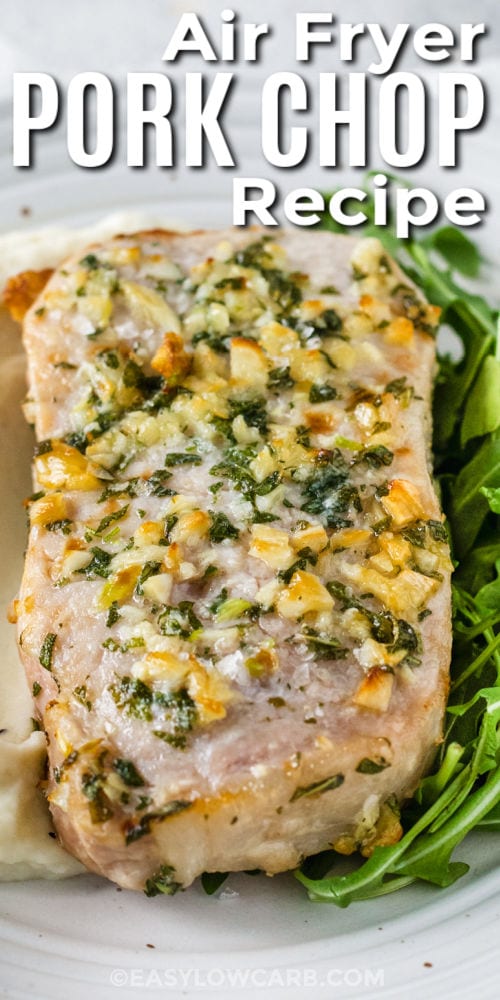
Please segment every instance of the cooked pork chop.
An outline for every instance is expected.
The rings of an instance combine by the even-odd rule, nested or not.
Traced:
[[[157,231],[112,239],[58,268],[25,317],[30,386],[26,414],[36,427],[35,483],[26,566],[17,608],[20,650],[48,740],[50,805],[61,842],[88,867],[127,888],[172,892],[204,872],[257,868],[275,874],[332,845],[343,854],[398,840],[398,805],[413,792],[440,742],[450,654],[449,556],[442,517],[429,473],[430,396],[438,310],[426,304],[377,242],[321,233],[202,232],[186,235]]]

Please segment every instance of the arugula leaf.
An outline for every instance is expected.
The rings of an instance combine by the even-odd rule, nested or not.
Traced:
[[[372,856],[347,875],[315,878],[306,863],[295,874],[313,900],[332,902],[339,906],[391,893],[419,880],[445,888],[467,872],[467,864],[453,859],[453,852],[472,828],[500,830],[500,480],[500,338],[497,333],[497,315],[484,299],[459,286],[453,273],[477,277],[481,257],[475,245],[460,231],[448,226],[421,239],[397,240],[391,227],[381,230],[373,225],[373,203],[367,198],[369,222],[364,228],[364,235],[377,236],[432,303],[442,306],[442,320],[452,327],[462,343],[463,353],[459,360],[440,355],[434,403],[434,426],[436,469],[449,522],[453,552],[458,561],[453,590],[453,636],[452,684],[444,738],[432,773],[422,780],[412,801],[401,815],[404,832],[399,843],[375,848]],[[335,231],[344,231],[325,216],[323,227]],[[349,607],[349,597],[344,587],[344,604]],[[436,264],[437,254],[446,267]]]
[[[485,613],[492,610],[497,612],[500,607],[500,560],[496,563],[497,578],[484,586],[479,590],[476,596],[476,604],[481,611]]]
[[[500,559],[500,538],[496,541],[488,536],[484,543],[478,544],[468,553],[466,559],[458,565],[455,575],[455,583],[473,594],[477,594],[480,589],[492,580],[495,568],[495,562]]]
[[[443,309],[441,320],[453,327],[463,341],[464,359],[459,365],[441,366],[441,376],[437,384],[434,405],[435,429],[435,443],[438,450],[444,450],[449,444],[472,385],[496,338],[496,324],[494,314],[484,299],[468,292],[455,283],[450,274],[437,268],[427,255],[421,244],[413,243],[407,249],[416,267],[409,268],[409,274],[421,288],[430,301]]]
[[[500,425],[500,361],[491,355],[487,354],[468,398],[461,427],[461,443],[463,447],[470,439],[494,432]]]
[[[206,872],[201,875],[201,882],[204,892],[208,895],[213,895],[227,879],[229,873],[215,872]]]
[[[500,431],[486,437],[470,461],[462,467],[456,478],[451,491],[451,503],[448,513],[450,518],[456,551],[459,557],[464,555],[473,544],[489,509],[488,501],[482,491],[484,487],[500,488]]]
[[[309,879],[300,870],[295,873],[299,881],[308,888],[311,901],[329,901],[343,907],[356,900],[368,899],[395,891],[421,878],[442,887],[449,885],[468,870],[468,866],[462,863],[450,863],[450,854],[456,846],[473,827],[500,803],[500,769],[498,769],[476,794],[470,796],[458,815],[454,817],[434,835],[425,833],[438,813],[441,799],[432,805],[395,846],[375,848],[373,854],[356,872],[317,881]],[[455,782],[460,781],[460,775],[443,795],[449,799],[455,791]]]
[[[488,502],[490,508],[495,514],[500,514],[500,488],[491,489],[483,486],[480,490],[481,494],[485,496]]]
[[[475,278],[478,274],[481,262],[481,256],[475,244],[459,229],[452,226],[445,226],[432,233],[421,241],[429,249],[438,251],[451,268],[468,277]]]

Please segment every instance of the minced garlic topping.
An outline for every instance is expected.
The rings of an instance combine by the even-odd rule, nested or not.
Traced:
[[[53,587],[68,589],[87,579],[91,612],[106,624],[103,656],[112,656],[116,678],[107,693],[121,713],[141,720],[160,740],[181,752],[199,729],[223,720],[248,690],[279,679],[283,653],[332,666],[350,656],[363,671],[352,704],[383,713],[388,707],[396,671],[418,666],[421,649],[419,624],[450,563],[442,521],[429,519],[418,486],[393,472],[395,449],[400,446],[404,414],[422,405],[407,377],[383,378],[403,355],[418,351],[418,338],[432,335],[438,316],[394,271],[377,240],[360,241],[352,260],[353,309],[333,286],[316,287],[314,276],[290,271],[283,247],[264,236],[239,251],[224,241],[186,274],[152,238],[116,240],[55,275],[35,313],[41,323],[69,315],[89,347],[83,365],[59,354],[53,365],[67,374],[72,414],[67,435],[38,443],[35,464],[39,492],[30,505],[31,524],[61,537],[60,553],[52,568]],[[140,795],[140,781],[114,767],[112,782],[90,767],[85,791],[95,823],[107,819],[115,794]],[[56,673],[61,637],[49,632],[40,650],[40,663]],[[89,713],[97,696],[90,677],[72,695]],[[82,493],[89,497],[82,520]]]

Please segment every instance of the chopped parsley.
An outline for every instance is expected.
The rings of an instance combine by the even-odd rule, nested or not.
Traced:
[[[84,795],[89,801],[89,811],[92,824],[100,824],[112,818],[113,814],[113,809],[110,801],[105,791],[105,775],[101,773],[89,772],[85,772],[82,776],[82,791]]]
[[[361,598],[355,597],[351,589],[337,580],[327,582],[327,590],[341,604],[341,610],[354,608],[363,614],[369,623],[372,638],[377,642],[387,646],[387,652],[392,653],[404,650],[406,654],[403,661],[412,666],[420,665],[421,641],[420,636],[406,620],[397,618],[388,610],[383,608],[377,611],[370,610],[363,602],[362,597],[368,597],[372,595],[361,595]]]
[[[201,465],[202,461],[202,457],[194,452],[192,453],[168,453],[165,458],[164,466],[169,467],[183,465]]]
[[[135,590],[137,595],[142,596],[144,592],[143,587],[144,583],[152,576],[157,575],[161,570],[161,562],[147,561],[141,569],[137,582]]]
[[[207,331],[200,331],[202,332],[195,333],[192,338],[192,345],[195,346],[200,342],[204,342],[216,353],[221,354],[225,354],[229,353],[229,348],[227,345],[228,338],[221,337],[214,333],[210,333]]]
[[[276,391],[291,388],[296,384],[290,373],[290,369],[285,366],[279,368],[275,368],[270,371],[268,376],[267,387],[272,391]]]
[[[118,483],[105,488],[98,499],[98,503],[102,503],[111,498],[111,497],[122,498],[128,497],[133,498],[137,496],[137,490],[139,481],[137,478],[133,478],[124,483]]]
[[[313,567],[318,562],[318,554],[308,547],[305,547],[298,552],[299,558],[292,563],[287,569],[279,571],[278,578],[286,584],[288,585],[296,572],[300,570],[305,570],[310,563]]]
[[[270,237],[265,236],[240,250],[234,255],[233,262],[241,266],[258,270],[267,280],[269,295],[285,315],[302,301],[302,294],[299,283],[300,275],[293,273],[288,274],[284,271],[274,267],[272,254],[266,249],[266,245],[269,241]]]
[[[141,389],[144,384],[144,374],[141,367],[133,360],[129,359],[126,363],[122,375],[123,385],[128,388],[136,388]]]
[[[42,643],[39,654],[39,661],[42,666],[49,671],[51,670],[55,643],[57,638],[56,634],[52,633],[48,633],[45,637]]]
[[[235,527],[224,513],[209,511],[211,522],[209,533],[210,540],[214,543],[219,543],[228,539],[235,539],[239,537],[239,529]]]
[[[127,504],[116,511],[104,516],[99,523],[96,529],[94,529],[93,534],[96,535],[102,534],[109,526],[109,525],[126,517],[130,506]]]
[[[228,597],[228,590],[224,586],[219,594],[209,606],[209,611],[213,614],[217,614],[221,606],[227,601]]]
[[[175,635],[188,640],[194,632],[201,628],[201,623],[194,612],[194,606],[193,602],[187,601],[182,601],[176,606],[165,607],[159,615],[158,620],[160,631],[163,635]]]
[[[355,486],[349,483],[349,468],[338,448],[333,451],[321,453],[321,459],[317,464],[312,476],[308,479],[302,490],[305,501],[301,507],[302,511],[320,516],[328,527],[337,528],[346,527],[353,523],[347,515],[350,509],[360,512],[362,507],[358,491]]]
[[[327,308],[314,322],[315,332],[324,331],[324,336],[331,336],[341,330],[343,325],[341,318],[335,310],[331,308]]]
[[[236,489],[243,494],[245,498],[251,500],[254,496],[256,485],[254,478],[249,469],[249,464],[251,460],[255,458],[257,451],[252,445],[244,448],[232,447],[227,448],[224,453],[223,460],[210,469],[210,474],[217,477],[221,476],[230,479],[234,484]]]
[[[356,771],[359,773],[372,775],[381,772],[392,765],[382,757],[378,757],[374,759],[363,758],[356,767]]]
[[[46,530],[50,532],[60,532],[65,535],[67,535],[71,533],[73,523],[70,519],[65,518],[46,523],[45,526]]]
[[[355,460],[356,463],[365,463],[370,467],[376,469],[391,465],[394,457],[393,453],[383,445],[379,445],[369,448],[364,448]]]
[[[160,894],[173,895],[181,888],[181,884],[175,880],[175,869],[168,865],[162,865],[157,873],[147,880],[144,888],[144,892],[147,897],[154,897]]]
[[[116,352],[111,350],[104,350],[99,353],[98,358],[102,360],[106,366],[110,368],[115,370],[120,367],[120,360]]]
[[[80,260],[80,265],[84,267],[89,271],[96,270],[103,265],[100,261],[97,256],[93,253],[89,253]]]
[[[403,406],[407,406],[414,397],[415,393],[413,386],[407,384],[407,376],[403,376],[393,380],[385,386],[384,392],[392,394]]]
[[[127,824],[125,830],[125,842],[127,846],[135,842],[151,832],[151,826],[153,822],[160,822],[182,811],[191,805],[190,801],[174,800],[159,810],[154,812],[148,813],[142,816],[137,823],[131,824]],[[156,893],[149,893],[150,896]]]
[[[247,397],[243,396],[242,397],[234,398],[228,400],[231,421],[240,414],[248,427],[254,427],[264,436],[267,432],[267,420],[266,401],[264,397],[258,396]]]
[[[224,289],[228,288],[232,290],[241,290],[246,287],[246,278],[243,276],[236,276],[234,277],[226,277],[219,281],[215,284],[215,288],[220,289]]]
[[[336,399],[338,394],[336,388],[326,383],[322,384],[313,384],[309,392],[309,402],[313,403],[319,403]]]
[[[147,494],[155,496],[172,496],[176,492],[164,484],[171,478],[172,474],[168,469],[158,469],[150,475],[146,482],[146,490]]]
[[[348,654],[349,650],[343,646],[335,636],[320,632],[312,627],[304,627],[301,636],[305,641],[309,650],[313,652],[315,659],[322,660],[326,660],[330,659],[335,660],[344,659]]]
[[[92,708],[92,704],[87,695],[87,688],[85,683],[74,688],[72,693],[75,699],[81,704],[90,712]]]
[[[113,769],[127,786],[132,787],[143,787],[145,784],[145,780],[131,761],[120,758],[116,758],[112,765]]]
[[[187,735],[196,723],[197,711],[195,703],[185,688],[172,692],[153,691],[151,687],[138,679],[126,675],[110,686],[110,692],[117,706],[128,715],[141,720],[161,724],[164,728],[154,730],[154,735],[175,746],[181,748],[185,747]]]
[[[290,799],[291,803],[296,801],[304,797],[313,795],[322,794],[334,790],[344,783],[344,775],[339,773],[306,786],[297,788]]]
[[[89,550],[92,554],[92,559],[88,565],[76,571],[83,575],[88,579],[93,579],[97,577],[106,578],[111,574],[111,566],[112,554],[98,547],[93,547]]]
[[[110,628],[122,617],[118,609],[118,605],[115,600],[111,605],[108,612],[106,620],[106,627]]]
[[[52,442],[50,439],[46,439],[37,443],[34,449],[34,456],[38,457],[48,453],[52,452],[53,448]]]

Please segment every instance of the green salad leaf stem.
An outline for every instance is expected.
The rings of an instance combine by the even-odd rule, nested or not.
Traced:
[[[449,527],[455,570],[453,592],[453,651],[450,694],[447,708],[444,737],[431,774],[423,778],[412,801],[402,808],[403,836],[397,844],[375,848],[373,854],[349,873],[312,878],[306,864],[295,873],[313,901],[330,902],[344,908],[352,902],[390,894],[418,881],[445,888],[468,871],[468,865],[451,856],[472,829],[500,831],[500,341],[498,312],[480,295],[470,292],[461,280],[478,278],[482,259],[476,245],[460,230],[449,225],[419,239],[398,240],[392,228],[375,228],[370,203],[363,235],[377,237],[429,300],[442,308],[442,323],[452,329],[461,347],[460,358],[438,351],[439,370],[436,379],[433,410],[435,473]],[[325,215],[320,227],[339,232],[346,231]]]

